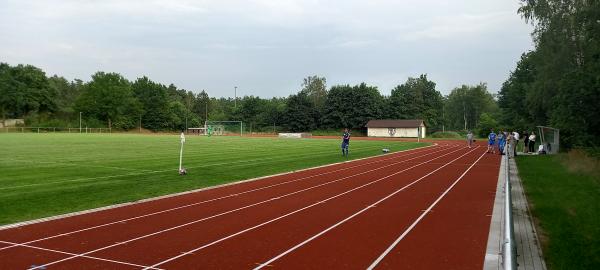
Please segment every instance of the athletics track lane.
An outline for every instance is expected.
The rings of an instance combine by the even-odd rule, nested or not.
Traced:
[[[269,263],[267,269],[365,269],[378,254],[395,236],[398,229],[393,227],[394,224],[407,222],[421,214],[422,209],[445,189],[448,183],[461,174],[469,166],[463,165],[473,162],[482,151],[474,151],[430,175],[425,175],[443,165],[423,167],[411,174],[403,174],[352,195],[329,202],[318,208],[282,220],[246,234],[166,264],[157,266],[169,269],[182,269],[193,266],[196,262],[203,262],[210,268],[241,269],[252,268],[283,252],[361,210],[391,193],[417,181],[412,185],[391,198],[393,203],[385,202],[367,210],[364,214],[369,214],[373,211],[384,214],[373,220],[368,220],[369,226],[350,229],[339,227],[325,233],[325,243],[318,241],[312,242],[290,253],[288,257],[284,256],[281,260]],[[361,214],[350,220],[352,224],[355,218],[359,223],[370,218]],[[388,212],[384,205],[391,205],[395,211]],[[229,251],[236,251],[235,256],[227,257]],[[450,158],[455,158],[459,155],[454,155]]]
[[[307,181],[311,181],[336,174],[353,173],[350,169],[355,168],[360,168],[364,170],[380,167],[381,162],[391,158],[400,160],[409,158],[420,153],[431,153],[435,147],[427,147],[405,152],[400,152],[389,155],[313,169],[270,177],[256,181],[251,181],[223,187],[185,194],[173,197],[140,203],[87,214],[79,215],[43,223],[34,224],[22,227],[0,231],[0,240],[23,243],[53,235],[67,233],[108,223],[115,222],[134,217],[146,215],[150,215],[175,208],[187,208],[186,206],[193,206],[219,200],[228,200],[238,196],[263,190],[273,190],[273,186],[293,186]],[[329,173],[332,171],[340,172]]]
[[[276,204],[272,204],[257,208],[250,208],[235,215],[228,215],[213,219],[207,222],[202,222],[147,238],[135,241],[126,245],[118,244],[118,246],[92,253],[92,255],[113,260],[133,262],[137,264],[146,265],[161,257],[168,258],[180,254],[184,250],[194,246],[199,241],[205,241],[212,238],[217,238],[228,233],[238,232],[242,228],[254,225],[262,220],[269,220],[281,213],[287,213],[292,209],[296,209],[316,201],[321,201],[325,196],[336,195],[357,184],[350,181],[340,182],[344,186],[326,186],[311,193],[303,193],[299,196],[276,200]],[[366,181],[370,178],[387,176],[389,172],[379,172],[380,175],[370,174],[360,178],[354,176],[351,180]],[[82,263],[77,260],[71,260],[64,262],[60,262],[60,266],[71,268]],[[438,158],[430,157],[427,161]],[[155,254],[156,250],[160,250],[159,254]],[[350,183],[351,187],[344,187]],[[86,265],[93,263],[88,261]]]
[[[133,262],[137,264],[147,265],[167,254],[177,255],[200,243],[206,243],[214,239],[226,236],[265,221],[269,221],[279,214],[288,213],[292,210],[301,207],[309,202],[317,202],[322,199],[322,195],[308,193],[299,199],[277,200],[278,204],[243,212],[234,216],[230,216],[184,228],[133,243],[91,254],[103,258],[109,258],[115,260]],[[305,212],[309,214],[316,209],[323,207],[345,208],[334,213],[339,216],[349,209],[343,206],[356,205],[357,201],[363,200],[370,203],[373,197],[379,197],[386,194],[389,188],[381,185],[398,184],[388,181],[379,181],[376,185],[369,186],[360,193],[354,192],[347,196],[337,198],[329,203],[319,204]],[[464,151],[454,150],[443,155],[439,155],[423,161],[435,160],[436,164],[427,164],[407,171],[400,175],[413,174],[406,179],[418,178],[432,170],[461,155]],[[192,265],[176,267],[172,269],[184,269],[196,267],[200,264],[206,267],[213,268],[236,267],[230,259],[227,265],[212,265],[202,260],[194,260]],[[61,267],[71,268],[82,264],[89,265],[95,262],[85,259],[75,259],[56,265]],[[329,221],[325,220],[315,220],[304,225],[318,225],[329,226]],[[210,257],[231,258],[233,249],[225,254],[214,254]],[[376,177],[384,178],[390,175],[389,171]],[[344,189],[336,191],[333,195],[343,193]],[[294,217],[293,215],[281,221]],[[290,245],[284,242],[284,246]],[[329,218],[338,216],[332,215]],[[235,238],[230,239],[235,242]]]

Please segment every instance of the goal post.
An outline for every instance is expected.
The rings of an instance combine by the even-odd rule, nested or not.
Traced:
[[[560,147],[559,139],[560,135],[559,134],[559,129],[543,126],[537,126],[540,140],[540,143],[547,154],[555,154],[559,152],[559,145]]]
[[[243,121],[205,121],[204,130],[204,134],[210,136],[214,135],[221,136],[243,136]]]

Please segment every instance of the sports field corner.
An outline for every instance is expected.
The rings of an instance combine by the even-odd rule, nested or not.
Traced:
[[[463,142],[436,140],[434,144],[377,140],[353,140],[350,150],[355,160],[342,159],[338,140],[321,139],[301,140],[280,140],[272,138],[210,138],[209,144],[224,146],[219,152],[193,157],[194,146],[206,149],[206,137],[190,137],[186,142],[186,160],[206,163],[203,172],[215,168],[219,174],[230,172],[241,179],[248,179],[243,171],[259,171],[270,176],[246,181],[227,181],[216,187],[190,191],[171,189],[176,194],[95,210],[6,227],[0,231],[0,260],[3,268],[16,269],[187,269],[200,267],[226,269],[270,268],[287,269],[319,268],[324,269],[407,268],[430,269],[481,269],[483,265],[500,161],[498,156],[485,153],[484,147],[467,148]],[[41,165],[38,172],[47,174],[58,167],[73,179],[79,179],[72,170],[83,169],[87,172],[131,170],[118,177],[102,178],[98,186],[115,185],[119,195],[150,185],[167,182],[162,188],[181,182],[192,182],[198,168],[188,165],[190,175],[177,176],[177,150],[169,155],[175,158],[167,178],[156,165],[164,161],[158,156],[138,151],[160,151],[161,147],[172,148],[174,136],[132,136],[140,145],[128,140],[131,135],[103,135],[96,138],[97,153],[76,155],[67,146],[57,147],[35,161]],[[113,160],[106,157],[103,141],[112,144],[124,138],[127,144],[113,149],[125,157],[130,150],[137,154],[129,158]],[[53,185],[35,181],[35,176],[26,179],[28,192],[42,188],[54,190]],[[64,140],[84,148],[89,145],[86,141],[57,136],[43,138],[52,140],[54,146]],[[77,189],[94,188],[94,184],[82,179],[83,185],[77,185]],[[129,189],[123,192],[121,184],[136,178],[142,178],[141,182],[124,184]],[[244,161],[230,160],[232,151],[244,156]],[[261,149],[262,142],[274,146],[268,149],[270,160]],[[254,146],[246,152],[240,145],[250,143]],[[393,153],[381,154],[381,148],[390,148]],[[69,153],[59,159],[54,151]],[[303,151],[310,157],[297,152],[290,158],[290,151]],[[292,167],[294,162],[301,162],[304,166]],[[267,174],[261,164],[272,168]],[[101,197],[107,193],[95,193],[93,197]],[[331,153],[319,154],[319,148]],[[14,158],[24,158],[24,152]],[[90,166],[79,166],[80,161]],[[151,140],[151,150],[146,145]],[[31,149],[41,149],[34,144]]]

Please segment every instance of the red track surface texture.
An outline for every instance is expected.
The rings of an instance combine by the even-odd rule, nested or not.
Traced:
[[[435,146],[298,172],[101,211],[0,231],[0,269],[285,269],[482,269],[499,168],[499,156],[485,153],[484,147],[465,148],[462,142],[440,142]]]

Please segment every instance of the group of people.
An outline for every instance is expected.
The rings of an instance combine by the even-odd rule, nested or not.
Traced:
[[[488,147],[487,152],[495,154],[497,148],[500,155],[508,154],[510,158],[517,155],[517,147],[519,143],[521,136],[517,131],[510,132],[504,131],[500,131],[497,135],[492,128],[488,136]],[[522,150],[523,153],[534,153],[534,150],[536,138],[535,132],[528,133],[527,131],[523,131],[522,135],[524,142]]]

